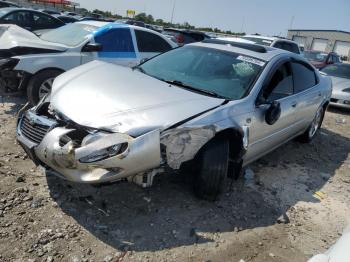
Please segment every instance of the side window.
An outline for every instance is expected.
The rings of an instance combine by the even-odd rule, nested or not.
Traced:
[[[300,54],[300,51],[298,45],[296,44],[291,43],[290,45],[291,45],[292,52],[298,54]]]
[[[276,42],[273,47],[281,49],[283,49],[282,43],[280,42]]]
[[[283,42],[282,46],[283,44],[283,49],[288,51],[293,52],[293,49],[291,44],[284,42]]]
[[[49,16],[42,14],[36,13],[31,14],[33,15],[34,24],[36,28],[44,29],[49,28],[54,28],[58,26],[58,24],[56,20]]]
[[[298,93],[308,89],[316,85],[317,84],[316,75],[313,69],[310,68],[300,63],[292,63],[293,76],[294,80],[294,87],[295,93]]]
[[[280,99],[289,96],[293,94],[293,78],[292,73],[291,66],[289,62],[286,62],[286,63],[279,67],[274,73],[270,81],[267,86],[263,91],[263,98],[269,101],[272,101]]]
[[[171,49],[171,46],[163,39],[159,36],[155,34],[148,32],[139,30],[135,30],[135,31],[139,52],[153,52],[160,53],[168,51]]]
[[[13,12],[3,18],[3,20],[7,22],[7,23],[11,23],[16,24],[23,27],[29,28],[33,26],[33,19],[32,15],[28,12],[20,11],[16,12]]]
[[[341,62],[339,56],[335,56],[335,62],[337,63]]]
[[[103,48],[102,52],[98,52],[100,57],[123,58],[136,58],[136,54],[134,48],[131,33],[129,28],[113,28],[107,31],[103,31],[95,36],[95,42],[101,44]]]

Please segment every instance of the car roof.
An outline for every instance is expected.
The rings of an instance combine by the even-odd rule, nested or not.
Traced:
[[[77,23],[81,24],[94,26],[99,28],[105,26],[112,23],[108,22],[99,21],[91,20],[87,20],[85,21],[78,21]]]
[[[242,38],[238,37],[219,37],[215,39],[226,41],[229,41],[241,43],[255,44],[255,42]]]
[[[14,10],[18,10],[21,8],[13,7],[5,7],[0,9],[2,10],[0,11],[7,11],[7,13],[13,11]]]
[[[14,7],[19,7],[19,5],[12,2],[0,0],[0,3],[5,3],[13,6]]]
[[[260,39],[269,40],[273,41],[278,39],[280,39],[276,37],[272,37],[257,35],[245,35],[241,37],[248,37]]]
[[[216,40],[218,43],[214,43],[215,39],[210,41],[205,41],[188,44],[188,46],[194,46],[210,48],[224,51],[229,52],[236,53],[260,59],[266,61],[270,61],[276,56],[282,54],[294,54],[290,52],[280,49],[255,44],[239,43],[232,42],[228,42],[220,40]],[[267,52],[258,52],[263,49]],[[258,51],[254,51],[255,48]]]
[[[163,35],[153,30],[138,26],[134,25],[127,24],[115,22],[105,22],[88,20],[86,21],[82,21],[76,22],[76,23],[98,27],[98,29],[94,32],[97,33],[97,34],[102,32],[102,31],[111,27],[116,28],[131,28],[149,32],[153,34],[155,34],[162,37],[162,38],[166,39],[167,38]]]
[[[184,33],[193,34],[208,35],[205,33],[200,31],[194,30],[185,29],[173,28],[164,28],[164,31],[170,31]]]
[[[50,15],[39,10],[36,10],[31,8],[15,7],[7,7],[5,8],[0,8],[3,11],[7,11],[7,13],[14,11],[29,11],[39,13],[44,13],[46,15]]]

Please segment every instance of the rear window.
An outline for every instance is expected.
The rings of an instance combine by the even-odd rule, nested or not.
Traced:
[[[153,52],[160,53],[168,51],[172,48],[169,43],[167,43],[164,39],[157,35],[156,34],[140,30],[135,30],[139,52]]]
[[[316,76],[314,70],[306,66],[301,63],[292,63],[293,76],[294,80],[294,87],[295,93],[298,93],[308,89],[316,85],[317,81]]]

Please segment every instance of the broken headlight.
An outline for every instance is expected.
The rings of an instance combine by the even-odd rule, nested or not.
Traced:
[[[78,160],[82,163],[91,163],[104,160],[117,155],[119,153],[122,146],[122,144],[117,144],[119,145],[114,145],[107,148],[102,149],[90,154],[87,156],[81,158]]]

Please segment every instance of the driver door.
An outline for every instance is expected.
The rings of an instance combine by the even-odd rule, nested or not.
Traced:
[[[297,126],[295,126],[296,115],[296,108],[297,102],[294,94],[292,69],[290,61],[284,61],[286,62],[279,63],[272,71],[269,77],[261,91],[257,100],[257,105],[255,111],[251,120],[251,124],[249,128],[249,144],[244,161],[247,163],[254,161],[274,149],[288,140],[297,132]],[[265,115],[272,101],[278,101],[281,109],[281,114],[278,120],[274,124],[270,125],[265,121]]]
[[[101,44],[103,49],[99,52],[82,52],[82,64],[89,62],[93,60],[99,60],[116,64],[124,66],[132,67],[137,65],[139,60],[136,53],[135,49],[134,40],[131,33],[130,28],[126,27],[118,28],[112,28],[114,27],[102,30],[95,34],[94,39],[95,43]]]

